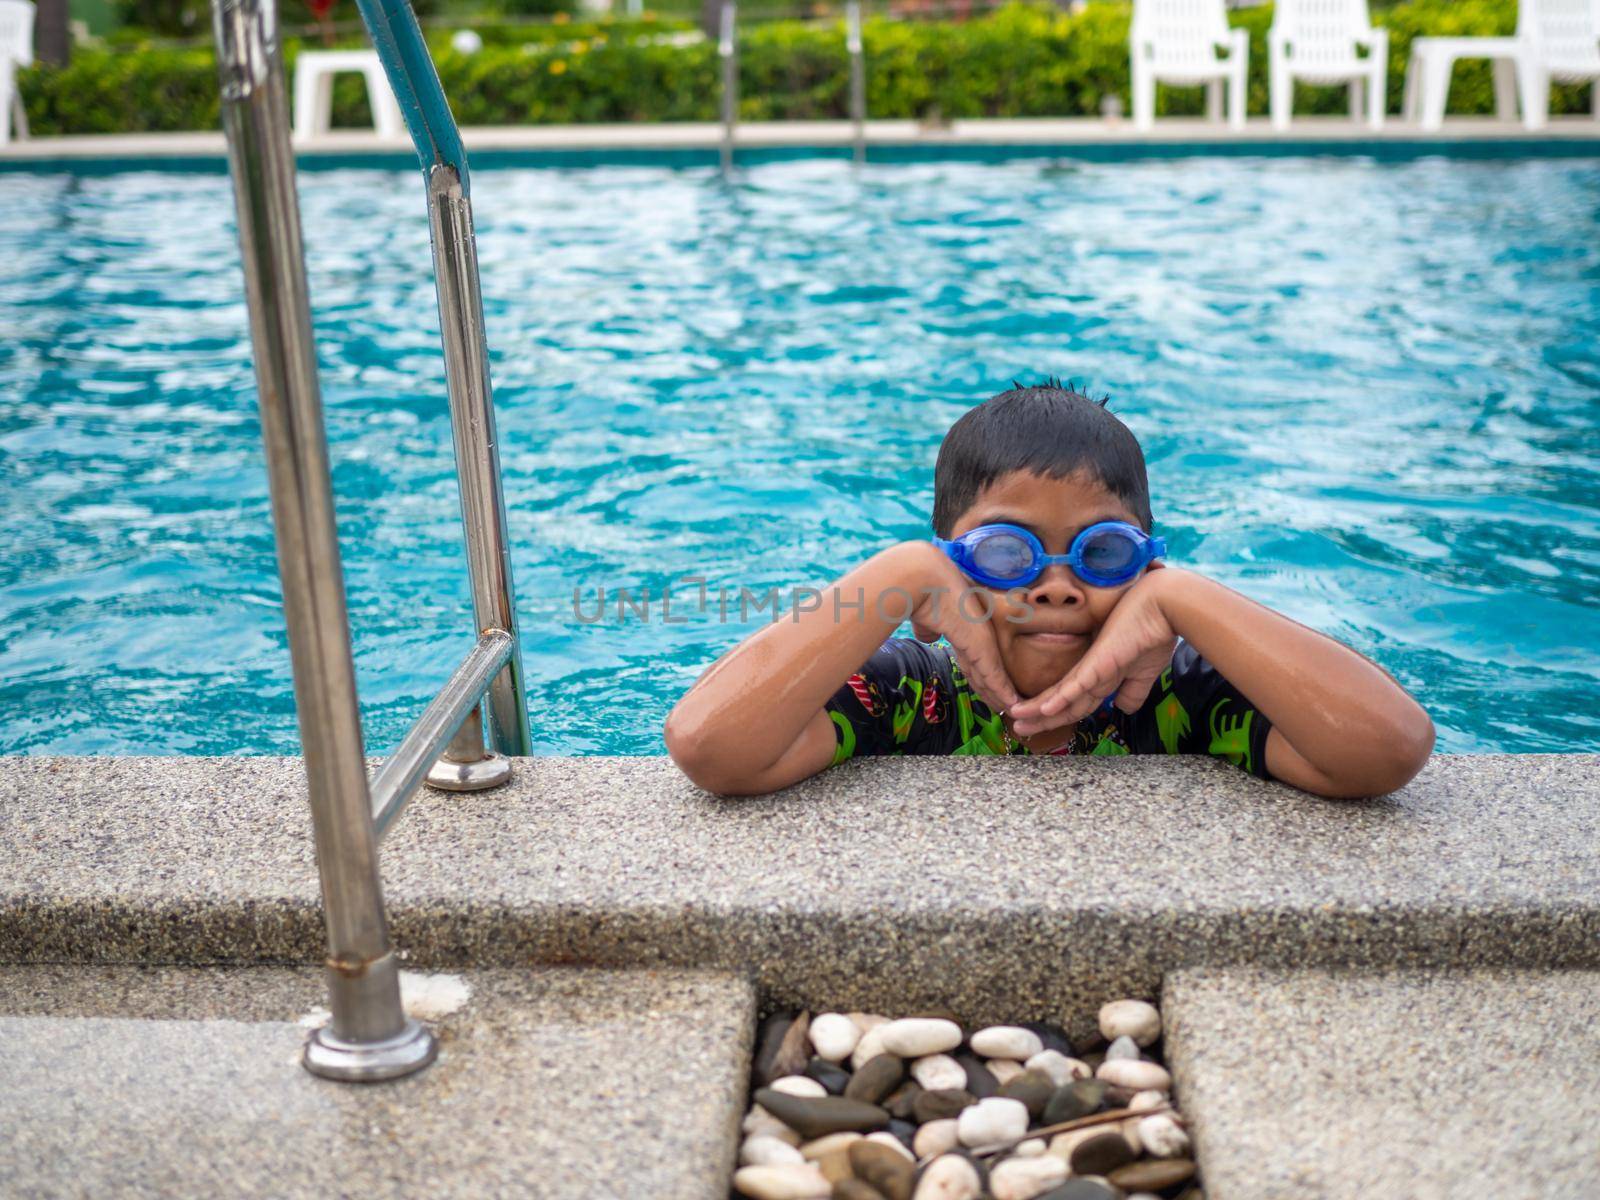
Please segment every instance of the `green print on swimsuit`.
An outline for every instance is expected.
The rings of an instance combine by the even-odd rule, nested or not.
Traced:
[[[838,731],[839,740],[831,765],[836,766],[852,757],[856,748],[856,736],[854,728],[844,714],[831,710],[829,714]]]
[[[1231,701],[1223,698],[1210,710],[1209,723],[1211,738],[1207,753],[1227,758],[1230,762],[1247,770],[1253,770],[1250,742],[1250,729],[1254,712],[1247,709],[1242,717],[1218,716]]]
[[[1158,735],[1166,753],[1172,756],[1179,753],[1180,739],[1188,733],[1191,727],[1191,719],[1172,690],[1170,665],[1162,674],[1159,681],[1161,688],[1166,694],[1158,703],[1155,710]]]
[[[910,735],[916,715],[920,707],[924,685],[923,680],[902,676],[900,683],[901,689],[910,691],[911,699],[896,706],[893,721],[893,732],[897,743],[904,744]]]

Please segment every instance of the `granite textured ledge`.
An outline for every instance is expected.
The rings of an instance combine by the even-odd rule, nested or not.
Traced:
[[[725,1200],[735,1155],[755,1023],[755,997],[747,981],[714,972],[540,968],[466,972],[470,995],[462,1008],[431,1021],[440,1039],[440,1060],[418,1075],[380,1085],[345,1085],[317,1079],[298,1066],[305,1031],[296,1020],[327,1001],[321,972],[312,968],[0,967],[0,1194],[9,1197],[256,1197],[295,1200],[329,1197],[531,1197],[540,1200]]]
[[[384,844],[383,871],[395,940],[412,965],[440,968],[538,963],[708,967],[748,973],[766,1006],[950,1007],[972,1022],[1054,1016],[1078,1023],[1110,994],[1156,995],[1166,971],[1204,965],[1403,967],[1600,967],[1600,755],[1563,756],[1439,756],[1401,793],[1368,801],[1325,801],[1203,759],[880,759],[847,764],[769,798],[721,799],[694,788],[666,758],[541,758],[522,760],[511,787],[473,797],[420,794]],[[322,929],[302,766],[297,759],[84,759],[0,758],[0,962],[320,962]]]
[[[1600,973],[1572,971],[1282,972],[1237,968],[1173,974],[1164,995],[1167,1055],[1195,1137],[1208,1200],[1367,1200],[1373,1196],[1437,1200],[1479,1195],[1504,1200],[1590,1200],[1600,1192]]]

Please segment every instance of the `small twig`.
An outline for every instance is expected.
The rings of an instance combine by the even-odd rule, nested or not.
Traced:
[[[1132,1116],[1144,1116],[1162,1112],[1175,1111],[1170,1101],[1164,1101],[1161,1105],[1146,1109],[1135,1110],[1128,1108],[1108,1111],[1029,1131],[1021,1137],[1005,1142],[991,1144],[970,1150],[974,1157],[987,1157],[1005,1152],[1028,1140],[1126,1119]],[[936,1156],[928,1156],[918,1160],[918,1166],[924,1166]]]

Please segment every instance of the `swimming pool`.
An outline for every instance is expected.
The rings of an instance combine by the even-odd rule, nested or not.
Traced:
[[[892,540],[926,536],[933,460],[942,431],[969,405],[1010,383],[1056,372],[1109,392],[1149,455],[1156,520],[1178,562],[1205,572],[1372,655],[1426,703],[1446,751],[1577,751],[1600,744],[1600,443],[1600,159],[1224,158],[1100,163],[1030,160],[870,166],[815,159],[753,166],[728,187],[712,171],[647,165],[477,171],[473,190],[537,753],[660,753],[664,713],[700,670],[767,614],[739,623],[739,592],[821,585]],[[130,171],[0,175],[0,753],[294,753],[297,740],[227,176]],[[350,169],[304,173],[301,192],[361,692],[370,750],[388,751],[472,642],[420,179],[414,171]],[[650,608],[617,610],[616,588],[649,589]]]

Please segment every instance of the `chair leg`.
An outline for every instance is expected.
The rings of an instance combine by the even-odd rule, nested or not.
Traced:
[[[1519,88],[1525,128],[1531,130],[1541,129],[1545,126],[1548,116],[1550,81],[1549,74],[1537,65],[1524,62],[1519,73]]]
[[[1517,91],[1516,64],[1504,58],[1498,58],[1493,61],[1493,76],[1497,119],[1504,121],[1516,120],[1517,110]]]
[[[1228,91],[1228,122],[1230,127],[1236,131],[1245,129],[1246,124],[1246,105],[1247,101],[1245,71],[1242,62],[1230,73]]]
[[[1363,118],[1363,107],[1362,82],[1353,79],[1347,85],[1349,108],[1352,121],[1359,124]]]
[[[1293,78],[1286,63],[1274,58],[1270,65],[1269,78],[1269,113],[1272,126],[1276,131],[1287,131],[1292,118]]]
[[[315,97],[316,77],[306,62],[298,62],[294,75],[292,138],[296,141],[304,141],[313,135],[315,123]]]
[[[1385,60],[1376,64],[1366,82],[1368,90],[1368,123],[1370,128],[1374,130],[1382,129],[1386,117],[1387,101],[1387,63],[1385,55]]]
[[[1137,129],[1148,130],[1153,128],[1155,104],[1155,81],[1147,66],[1135,60],[1132,70],[1132,101],[1134,125]]]
[[[10,133],[14,72],[11,60],[8,56],[0,56],[0,148],[10,143]]]
[[[15,136],[17,140],[27,140],[31,137],[25,105],[19,91],[13,88],[11,105],[14,122]]]
[[[1422,74],[1422,109],[1420,125],[1424,130],[1437,131],[1441,129],[1449,90],[1453,59],[1440,59],[1426,64]]]
[[[1223,81],[1219,79],[1209,81],[1206,86],[1207,119],[1212,122],[1220,122],[1223,118]]]

